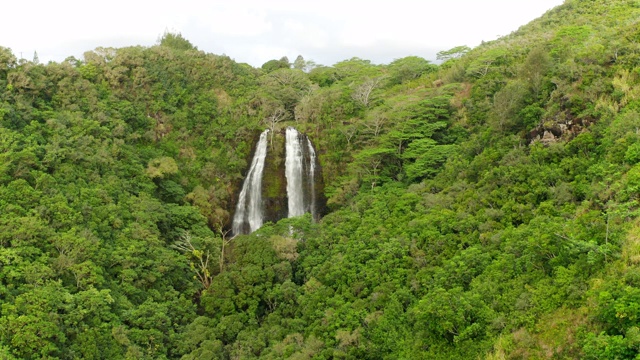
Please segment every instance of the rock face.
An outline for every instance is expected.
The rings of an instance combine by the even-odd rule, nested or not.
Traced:
[[[541,124],[527,134],[527,139],[529,143],[532,143],[538,141],[546,145],[557,142],[561,140],[569,140],[586,130],[596,120],[590,119],[573,119],[565,119],[561,121],[553,121],[548,124]]]
[[[269,147],[269,154],[266,162],[265,173],[263,177],[263,191],[262,195],[264,200],[264,222],[275,222],[288,216],[288,202],[286,194],[287,189],[287,185],[284,168],[285,168],[285,137],[280,133],[275,133]]]
[[[233,236],[253,232],[265,222],[274,222],[287,217],[301,216],[305,213],[310,213],[316,222],[320,219],[325,210],[326,202],[322,177],[321,167],[311,140],[306,135],[299,132],[292,127],[273,134],[263,132],[256,147],[251,164],[251,168],[247,174],[239,196],[233,219]],[[262,150],[264,146],[266,150],[263,166],[255,166],[262,173],[256,174],[254,170],[254,163],[260,164],[260,160],[263,156]],[[260,214],[260,219],[251,218],[246,214]],[[257,205],[260,209],[251,209],[250,205]],[[249,199],[260,199],[259,203],[253,202]],[[261,185],[255,184],[258,178]]]

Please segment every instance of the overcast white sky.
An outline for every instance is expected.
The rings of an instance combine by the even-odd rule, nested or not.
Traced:
[[[319,64],[329,65],[356,56],[377,63],[386,63],[405,56],[416,55],[435,62],[435,53],[460,45],[475,46],[511,32],[560,4],[563,0],[419,0],[368,1],[354,0],[287,1],[281,0],[172,0],[143,1],[131,0],[112,0],[99,2],[83,0],[17,0],[3,2],[0,24],[0,46],[11,48],[16,56],[31,60],[36,50],[41,62],[60,61],[71,55],[81,59],[84,52],[99,47],[152,46],[166,30],[180,33],[201,50],[216,54],[225,54],[238,61],[260,66],[266,61],[287,56],[292,62],[299,53],[307,60],[313,60]]]

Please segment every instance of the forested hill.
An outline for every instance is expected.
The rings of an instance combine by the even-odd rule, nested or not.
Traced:
[[[563,4],[507,36],[472,49],[462,46],[439,52],[439,66],[412,55],[381,66],[356,57],[325,67],[303,58],[272,60],[257,68],[199,50],[179,34],[166,33],[154,47],[100,48],[58,63],[18,60],[8,48],[0,48],[0,359],[635,359],[640,351],[640,0],[568,0]],[[316,224],[309,215],[266,225],[252,234],[229,238],[230,217],[258,135],[266,128],[281,129],[292,124],[314,142],[323,170],[328,214]]]

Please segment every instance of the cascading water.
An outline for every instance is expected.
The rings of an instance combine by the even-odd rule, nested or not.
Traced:
[[[265,130],[261,135],[248,173],[242,187],[233,220],[232,231],[234,235],[253,232],[262,226],[263,221],[262,206],[262,177],[267,150],[267,135],[270,130]]]
[[[308,153],[310,158],[309,161],[309,173],[308,180],[310,191],[310,211],[314,220],[317,220],[317,210],[316,191],[315,187],[316,181],[316,156],[315,151],[311,142],[307,136]]]
[[[303,179],[304,173],[302,148],[300,138],[300,132],[289,126],[286,130],[286,138],[285,147],[286,151],[285,166],[285,172],[287,183],[288,211],[288,217],[300,216],[305,213],[304,198]]]
[[[267,130],[261,134],[251,165],[241,190],[233,220],[232,231],[234,235],[251,233],[261,227],[264,222],[276,222],[285,217],[295,217],[310,212],[314,220],[318,221],[324,205],[323,188],[321,169],[312,143],[309,138],[292,127],[288,127],[284,133],[284,140],[277,132],[274,144],[270,148],[267,155]]]

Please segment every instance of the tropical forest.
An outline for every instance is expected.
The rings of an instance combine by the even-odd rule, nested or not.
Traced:
[[[640,0],[567,0],[561,5],[507,35],[472,48],[462,45],[440,51],[435,62],[411,55],[380,65],[356,56],[328,66],[303,57],[274,59],[256,67],[202,51],[179,33],[166,31],[152,47],[98,48],[60,62],[19,59],[9,48],[0,47],[0,359],[640,359]]]

